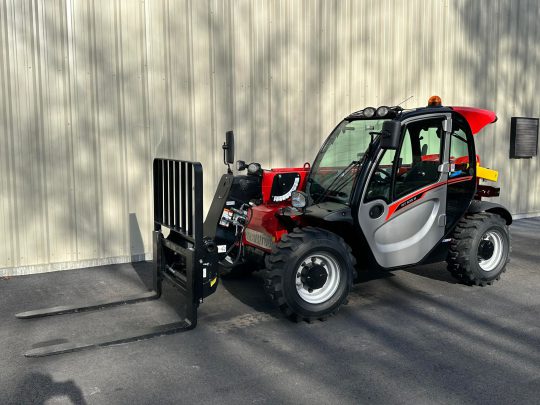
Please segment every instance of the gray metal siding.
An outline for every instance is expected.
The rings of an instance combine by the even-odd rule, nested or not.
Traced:
[[[540,6],[537,0],[339,1],[240,1],[0,0],[0,233],[0,275],[19,274],[143,258],[151,252],[151,158],[156,156],[198,160],[204,164],[206,180],[205,197],[207,206],[223,167],[220,147],[226,130],[234,129],[237,136],[237,158],[262,162],[264,167],[296,165],[313,160],[320,144],[339,119],[356,109],[369,105],[393,104],[414,95],[404,106],[424,105],[430,95],[439,94],[446,105],[470,105],[496,110],[500,120],[476,137],[483,165],[500,170],[501,202],[517,214],[540,214],[538,159],[508,160],[510,116],[540,116],[537,88],[540,68]]]

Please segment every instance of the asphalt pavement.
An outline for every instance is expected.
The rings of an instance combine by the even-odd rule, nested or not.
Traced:
[[[215,294],[207,299],[199,310],[199,325],[193,331],[99,349],[35,359],[23,357],[23,353],[39,342],[74,341],[178,320],[176,291],[167,288],[163,299],[104,310],[32,320],[16,320],[15,313],[43,306],[61,305],[133,294],[147,290],[150,282],[151,263],[138,263],[0,279],[0,404],[242,404],[246,403],[343,404],[540,404],[540,218],[517,220],[511,228],[513,240],[512,260],[500,282],[484,288],[458,285],[446,271],[444,264],[422,266],[394,272],[369,271],[362,275],[362,282],[354,286],[348,305],[326,322],[293,323],[283,318],[265,297],[260,276],[224,281]]]

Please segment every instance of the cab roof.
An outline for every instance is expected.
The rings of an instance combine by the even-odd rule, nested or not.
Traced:
[[[416,116],[429,114],[452,113],[456,113],[462,116],[470,126],[472,134],[476,134],[482,130],[487,125],[495,122],[497,119],[495,112],[488,110],[472,107],[452,106],[454,107],[440,106],[429,106],[414,109],[402,110],[397,107],[389,108],[393,112],[391,116],[400,121]],[[346,119],[352,120],[365,119],[362,115],[362,109],[349,115]]]
[[[497,117],[494,111],[487,110],[471,107],[449,107],[453,109],[452,110],[461,115],[465,118],[471,128],[473,135],[478,133],[481,130],[487,125],[493,123],[497,121]]]
[[[462,116],[466,120],[470,127],[473,135],[478,133],[487,125],[498,121],[495,112],[488,110],[472,107],[464,107],[458,106],[448,107],[442,106],[440,107],[424,107],[411,110],[404,110],[399,116],[398,120],[403,120],[415,116],[427,114],[434,114],[444,112],[454,112]]]

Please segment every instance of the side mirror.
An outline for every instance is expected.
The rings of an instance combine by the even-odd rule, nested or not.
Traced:
[[[400,141],[401,129],[401,122],[393,120],[388,120],[383,122],[381,133],[381,148],[386,149],[398,149]]]
[[[227,131],[226,134],[226,140],[222,147],[224,151],[224,163],[228,165],[234,163],[234,135],[233,131]]]

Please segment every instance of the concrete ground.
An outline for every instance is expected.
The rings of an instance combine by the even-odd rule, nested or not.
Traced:
[[[353,290],[350,301],[336,316],[325,322],[295,324],[282,318],[264,296],[260,277],[226,281],[199,309],[199,327],[189,332],[100,349],[36,359],[25,358],[22,354],[36,342],[65,338],[75,340],[177,320],[174,291],[167,290],[165,299],[100,311],[33,320],[15,320],[14,313],[40,306],[57,305],[143,292],[149,281],[149,263],[115,266],[19,277],[0,280],[1,311],[0,316],[0,404],[58,403],[117,404],[229,403],[420,404],[540,404],[540,218],[516,221],[511,228],[513,239],[512,261],[500,282],[490,287],[469,287],[455,283],[442,264],[425,266],[390,273],[370,272]]]

